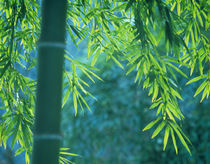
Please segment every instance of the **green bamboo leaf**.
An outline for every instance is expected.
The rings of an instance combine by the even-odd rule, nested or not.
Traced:
[[[65,164],[63,158],[64,157],[59,157],[59,164]]]
[[[165,120],[161,122],[153,133],[151,138],[153,138],[158,135],[160,131],[161,131],[166,124],[166,121]]]
[[[140,75],[140,70],[141,72],[140,68],[137,72],[136,77],[134,81],[136,84],[136,82],[138,79]],[[1,90],[1,86],[0,88]]]
[[[30,148],[32,136],[27,129],[29,129],[26,127],[28,126],[24,124],[26,123],[22,123],[21,126],[22,131],[23,133],[24,145],[28,150]]]
[[[75,64],[71,63],[73,75],[73,83],[75,83],[76,77],[77,76],[76,73],[76,68]]]
[[[154,85],[152,85],[149,90],[148,96],[149,96],[153,93],[154,87]]]
[[[63,151],[67,151],[71,149],[69,148],[63,147],[61,149],[60,147],[60,152]]]
[[[30,161],[29,154],[26,150],[25,154],[25,158],[26,164],[29,164]]]
[[[11,119],[7,119],[8,125],[4,132],[5,135],[8,136],[12,134],[11,132],[15,125],[18,119],[17,115],[14,115],[14,116],[11,121]],[[13,116],[12,114],[11,116]]]
[[[97,75],[91,71],[91,70],[84,67],[83,68],[82,66],[83,70],[85,70],[95,77],[96,78],[102,81],[104,80],[102,79]],[[80,66],[80,68],[81,68],[81,67]]]
[[[172,94],[179,98],[179,99],[183,100],[183,99],[179,93],[179,92],[175,90],[172,88],[170,88],[172,92]]]
[[[5,73],[7,69],[10,65],[10,60],[0,72],[0,80]]]
[[[153,86],[154,87],[153,91],[154,90],[152,98],[152,102],[153,101],[157,98],[158,94],[158,85],[156,79]]]
[[[152,61],[154,65],[155,63],[155,66],[157,66],[159,70],[163,70],[162,69],[159,64],[157,60],[153,57],[153,55],[149,53],[150,58]]]
[[[127,3],[122,3],[124,4],[119,4],[119,5],[114,7],[112,10],[113,11],[120,11],[125,9],[127,5],[125,4]]]
[[[191,141],[189,139],[184,133],[180,127],[179,128],[178,124],[174,123],[173,125],[181,132],[182,136],[184,136],[185,139],[192,145]]]
[[[174,107],[170,106],[170,110],[173,114],[173,115],[179,119],[180,121],[181,119],[174,106],[172,106]],[[169,104],[168,103],[168,105],[169,105]]]
[[[149,110],[150,109],[152,109],[158,106],[162,101],[160,100],[155,102],[150,106]]]
[[[169,118],[175,122],[175,120],[172,114],[171,115],[171,111],[166,107],[165,109],[167,114],[168,114]]]
[[[176,143],[176,141],[173,129],[171,128],[170,127],[171,133],[171,135],[173,143],[176,153],[177,155],[178,153],[178,149]]]
[[[91,62],[91,66],[94,66],[97,60],[99,55],[100,55],[101,51],[101,50],[102,49],[98,48],[95,53],[93,58]]]
[[[89,87],[89,84],[85,82],[85,81],[78,77],[78,80],[88,87]]]
[[[184,139],[179,131],[174,125],[173,123],[169,122],[171,126],[172,126],[179,138],[182,143],[189,153],[191,156],[191,152],[189,148]]]
[[[123,69],[124,69],[124,68],[120,62],[113,56],[111,56],[111,57],[116,64]]]
[[[91,110],[89,106],[85,100],[78,91],[78,94],[80,98],[85,105],[88,109],[91,113]]]
[[[202,18],[200,14],[200,12],[201,11],[197,10],[197,16],[201,26],[203,27],[203,23]]]
[[[79,82],[78,80],[76,83],[76,86],[81,89],[83,93],[87,94],[87,92],[84,88]]]
[[[79,98],[77,99],[82,110],[84,110],[81,100]]]
[[[60,152],[60,154],[65,155],[74,156],[78,156],[80,155],[72,153],[64,152]]]
[[[132,65],[129,69],[126,74],[127,75],[133,70],[135,69],[136,65],[137,64],[132,64]]]
[[[73,92],[73,101],[75,112],[75,117],[77,114],[77,92],[76,87],[74,87]]]
[[[149,129],[153,127],[162,117],[163,116],[159,116],[157,119],[149,123],[142,131],[148,130]]]
[[[172,67],[173,68],[182,75],[188,79],[188,76],[184,73],[178,68],[172,64],[167,62],[166,64]]]
[[[77,36],[80,40],[81,39],[80,32],[78,29],[79,28],[74,27],[73,25],[69,25],[72,30]]]
[[[144,82],[143,86],[143,90],[145,88],[148,88],[150,84],[150,80],[149,77],[147,77]]]
[[[94,83],[95,83],[94,79],[83,69],[81,69],[82,72]]]
[[[100,49],[99,46],[99,44],[95,44],[94,46],[90,46],[90,48],[88,50],[88,57],[89,59],[91,55],[92,56],[94,52],[98,49]]]
[[[140,84],[143,77],[143,68],[140,72],[139,77],[138,84]],[[141,69],[143,67],[138,68]],[[143,66],[143,65],[142,64],[142,66]]]
[[[177,13],[179,17],[181,13],[181,10],[180,1],[177,1]]]
[[[196,91],[194,95],[194,97],[198,95],[204,88],[207,84],[207,80],[205,80],[199,87]]]
[[[200,80],[207,77],[207,75],[201,75],[199,76],[194,78],[188,81],[185,85],[189,85],[189,84]]]
[[[67,101],[69,97],[71,91],[71,87],[70,85],[67,89],[67,90],[63,99],[63,101],[62,108],[63,108]]]
[[[79,67],[88,69],[87,68],[89,69],[98,71],[98,69],[94,67],[87,64],[81,62],[77,60],[71,59],[69,56],[65,55],[65,58],[71,62],[77,65]]]
[[[71,148],[60,148],[60,150],[59,154],[62,155],[76,156],[80,156],[80,155],[73,153],[65,152],[67,151]]]
[[[203,93],[202,97],[200,101],[200,104],[202,102],[205,97],[207,97],[207,100],[209,95],[210,89],[210,88],[208,84],[207,85],[204,90]]]
[[[144,56],[139,56],[142,54],[137,53],[139,54],[135,54],[133,55],[134,57],[131,58],[133,59],[130,59],[128,64],[126,65],[128,65],[132,64],[132,66],[137,59],[140,59]],[[129,56],[124,57],[127,58]],[[135,55],[136,56],[134,56],[134,55]]]
[[[16,156],[20,154],[24,151],[25,151],[25,148],[24,147],[20,147],[20,148],[16,150],[15,155]]]
[[[147,34],[152,44],[156,46],[158,45],[158,43],[153,35],[150,31],[151,30],[147,30]]]
[[[17,137],[19,130],[19,125],[20,121],[18,120],[14,129],[12,141],[11,149],[13,149],[14,146],[17,141]]]
[[[170,132],[170,126],[167,125],[165,132],[164,139],[164,144],[163,151],[164,151],[167,145],[168,139]]]
[[[128,10],[132,5],[135,1],[136,0],[129,0],[129,2],[128,2],[126,7],[125,9],[126,13]]]
[[[78,46],[74,36],[69,26],[67,28],[70,36],[75,46],[78,48]]]
[[[147,61],[144,61],[143,66],[143,71],[145,76],[147,76],[148,70],[149,72],[149,67],[147,65]]]
[[[162,103],[161,103],[158,108],[156,115],[157,116],[160,112],[164,104]]]

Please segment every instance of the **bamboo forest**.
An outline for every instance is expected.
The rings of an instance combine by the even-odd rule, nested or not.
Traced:
[[[210,164],[210,103],[209,99],[210,89],[210,0],[205,0],[0,0],[0,164],[142,164]]]

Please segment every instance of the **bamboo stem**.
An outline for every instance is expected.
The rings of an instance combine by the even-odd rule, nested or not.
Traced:
[[[38,51],[39,55],[38,60],[38,74],[37,91],[37,95],[35,117],[34,140],[33,144],[32,161],[33,164],[58,164],[60,142],[62,138],[60,134],[61,105],[62,91],[62,77],[64,61],[65,36],[66,14],[66,0],[43,0],[42,15],[42,19],[41,34],[40,39],[38,43]]]

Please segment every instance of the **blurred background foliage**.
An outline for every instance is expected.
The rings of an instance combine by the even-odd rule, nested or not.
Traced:
[[[177,74],[179,84],[184,101],[180,101],[180,107],[185,115],[185,120],[180,123],[184,131],[191,141],[193,145],[191,148],[192,152],[192,156],[185,150],[182,144],[178,141],[179,154],[176,155],[171,139],[169,142],[165,152],[163,150],[163,132],[156,138],[151,140],[152,131],[142,132],[142,129],[154,118],[155,112],[151,112],[149,108],[152,103],[151,98],[147,96],[148,92],[142,90],[140,86],[134,83],[135,77],[134,72],[126,76],[126,70],[123,70],[111,62],[106,62],[105,57],[101,57],[97,67],[101,68],[97,73],[104,81],[98,81],[94,84],[89,81],[90,87],[88,90],[96,96],[97,102],[93,99],[87,100],[92,112],[81,110],[75,118],[74,113],[73,101],[68,101],[63,110],[62,123],[62,131],[64,136],[63,147],[71,147],[71,152],[75,152],[82,156],[71,161],[80,164],[137,164],[141,163],[150,164],[156,163],[167,164],[185,163],[200,164],[205,164],[210,163],[210,112],[209,108],[210,104],[207,99],[200,104],[200,97],[192,98],[198,85],[197,83],[190,86],[185,86],[186,80]],[[86,53],[85,44],[81,43],[81,50],[79,56],[83,57],[82,53]],[[89,80],[84,77],[85,81]]]

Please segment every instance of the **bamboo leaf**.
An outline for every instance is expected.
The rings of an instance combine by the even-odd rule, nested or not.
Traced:
[[[71,90],[71,86],[69,86],[67,90],[63,99],[63,101],[62,108],[63,108],[67,101],[69,97]]]
[[[91,71],[91,70],[84,67],[83,68],[82,70],[84,71],[85,70],[98,79],[102,81],[104,80],[102,79],[97,75]]]
[[[199,76],[194,78],[188,81],[185,85],[189,85],[189,84],[200,80],[208,76],[206,75],[201,75]]]
[[[111,56],[111,57],[116,64],[123,69],[124,69],[124,68],[118,60],[113,56]]]
[[[182,75],[188,79],[188,76],[184,73],[178,68],[172,64],[167,62],[166,64],[172,67],[173,68]]]
[[[151,138],[153,138],[158,135],[161,130],[162,130],[166,123],[166,121],[162,121],[158,126],[154,132],[153,133]]]
[[[206,79],[199,87],[196,91],[194,95],[194,97],[198,95],[204,88],[207,84],[207,83]]]
[[[209,88],[210,84],[208,86],[208,83],[203,92],[203,93],[202,97],[200,101],[200,104],[202,102],[206,95],[207,99],[208,98],[210,90],[210,86]]]
[[[147,125],[142,131],[148,130],[149,129],[153,127],[162,117],[163,116],[159,116],[158,118]]]
[[[100,55],[101,51],[101,50],[102,49],[98,48],[95,53],[93,58],[91,62],[91,66],[94,66],[97,60],[99,55]]]
[[[177,134],[180,140],[191,156],[191,152],[189,148],[184,139],[179,131],[173,124],[173,123],[170,122],[170,124],[173,128]]]
[[[177,3],[177,13],[179,17],[181,13],[181,10],[180,1],[178,0]]]
[[[157,116],[160,112],[164,104],[162,103],[161,103],[158,108],[156,115]]]
[[[152,109],[158,106],[162,101],[161,100],[156,102],[155,102],[151,105],[149,109]]]
[[[19,120],[18,120],[14,129],[12,141],[11,149],[13,149],[14,146],[17,140],[17,137],[19,129]]]
[[[167,145],[168,139],[170,132],[170,126],[167,125],[165,132],[164,139],[164,144],[163,151],[164,151]]]
[[[16,150],[15,155],[16,156],[22,153],[25,149],[24,147],[20,147],[20,148]]]
[[[170,107],[170,111],[172,112],[174,116],[178,118],[180,121],[181,119],[174,106],[168,106]],[[169,105],[169,103],[167,104]]]
[[[72,153],[64,152],[60,152],[60,154],[65,155],[74,156],[78,156],[80,155]]]
[[[173,143],[176,153],[177,155],[178,153],[178,149],[177,148],[176,141],[173,129],[171,128],[170,127],[171,133],[171,135]]]
[[[177,128],[188,142],[192,145],[191,141],[189,139],[184,133],[182,130],[178,125],[179,124],[174,123],[173,125]]]
[[[95,83],[94,79],[83,69],[81,69],[82,72],[94,83]]]
[[[152,101],[153,101],[157,98],[158,94],[158,85],[156,80],[155,80],[154,84],[153,88],[154,86],[154,93],[153,91]]]
[[[132,5],[135,1],[136,0],[129,0],[129,2],[128,2],[126,7],[125,9],[126,13],[128,10]]]
[[[132,65],[129,69],[126,74],[127,75],[133,70],[135,69],[136,65],[137,64],[132,64]]]
[[[81,95],[79,92],[78,94],[82,101],[88,109],[91,113],[91,110],[89,106],[85,100]]]
[[[170,119],[174,121],[175,123],[175,120],[169,109],[166,107],[165,109]]]
[[[183,99],[179,93],[180,92],[178,92],[172,88],[171,87],[172,94],[179,98],[179,99],[183,100]]]
[[[28,152],[26,150],[25,157],[26,164],[29,164],[30,160]]]
[[[75,112],[75,117],[77,114],[77,93],[76,86],[73,90],[73,101]]]

